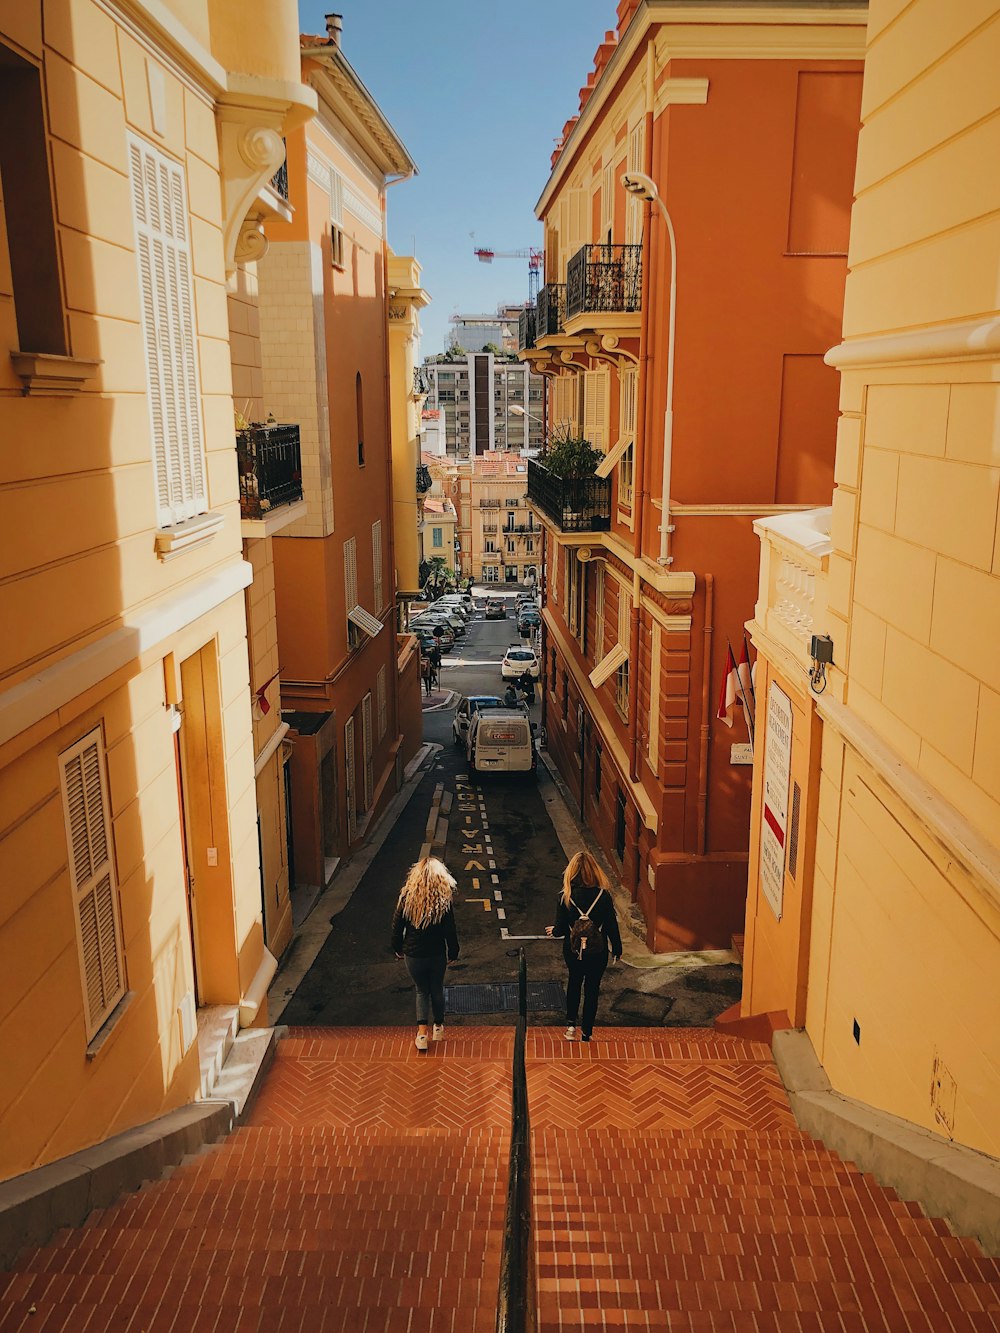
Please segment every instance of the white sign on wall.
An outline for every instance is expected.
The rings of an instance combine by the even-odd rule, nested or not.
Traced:
[[[784,874],[786,859],[786,836],[792,741],[792,707],[788,696],[772,682],[769,688],[765,745],[763,806],[760,845],[760,882],[765,897],[779,922],[782,915]]]

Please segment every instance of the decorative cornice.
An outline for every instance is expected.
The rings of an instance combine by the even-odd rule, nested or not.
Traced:
[[[825,357],[826,363],[842,371],[871,367],[942,362],[990,361],[1000,358],[1000,318],[992,317],[949,324],[937,324],[918,329],[874,335],[870,337],[846,340],[829,351]]]

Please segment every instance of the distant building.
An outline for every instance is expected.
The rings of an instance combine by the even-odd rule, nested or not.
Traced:
[[[456,345],[467,352],[479,352],[491,344],[507,352],[517,352],[518,322],[523,307],[517,304],[500,306],[495,314],[454,314],[449,318],[452,329],[446,351]]]
[[[444,424],[445,450],[450,457],[464,459],[493,450],[516,451],[541,449],[544,436],[544,380],[526,363],[497,358],[491,353],[471,353],[451,360],[425,363],[428,390],[427,409],[441,413]]]

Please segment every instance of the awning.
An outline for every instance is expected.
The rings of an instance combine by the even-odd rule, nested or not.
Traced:
[[[610,450],[595,470],[595,476],[602,478],[608,478],[613,470],[633,441],[633,437],[625,434]]]
[[[356,605],[348,613],[348,621],[373,638],[384,628],[383,623],[378,619],[370,614],[360,606]]]
[[[606,682],[628,658],[628,651],[622,644],[616,644],[588,676],[593,688],[598,688]]]

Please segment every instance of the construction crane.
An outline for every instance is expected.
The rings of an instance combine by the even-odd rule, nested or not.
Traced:
[[[528,259],[528,284],[529,302],[533,304],[536,300],[539,288],[544,259],[543,251],[535,248],[527,248],[506,252],[499,252],[487,247],[478,247],[474,249],[475,256],[483,263],[492,263],[494,259]]]

